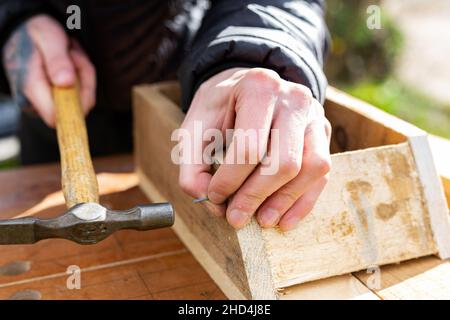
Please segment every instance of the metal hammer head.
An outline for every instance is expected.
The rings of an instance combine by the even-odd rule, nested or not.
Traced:
[[[94,244],[106,238],[117,230],[125,229],[146,230],[154,229],[172,226],[174,222],[174,211],[172,207],[169,203],[162,203],[146,205],[141,205],[129,210],[120,211],[114,210],[110,210],[96,203],[82,203],[72,207],[64,214],[58,217],[50,219],[40,219],[32,217],[6,220],[0,221],[0,244],[27,244],[34,243],[41,240],[51,238],[64,238],[82,244]]]

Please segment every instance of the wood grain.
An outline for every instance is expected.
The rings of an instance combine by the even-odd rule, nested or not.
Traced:
[[[382,266],[379,273],[380,287],[372,287],[372,289],[380,298],[388,300],[411,300],[434,299],[450,299],[450,263],[446,260],[441,260],[436,257],[430,256],[408,261],[393,265]],[[365,272],[360,272],[355,275],[363,282],[367,282],[371,275]]]
[[[329,182],[320,196],[312,211],[294,231],[281,233],[275,229],[263,229],[263,235],[266,245],[269,263],[271,265],[275,286],[279,288],[318,279],[365,269],[371,266],[387,264],[432,254],[437,252],[429,219],[423,205],[422,191],[408,142],[393,146],[388,146],[333,155]]]
[[[93,167],[89,149],[88,137],[83,113],[82,111],[78,89],[77,87],[70,87],[66,88],[58,87],[53,87],[53,94],[56,112],[56,126],[61,163],[61,169],[62,175],[61,182],[68,209],[78,203],[89,202],[98,202],[98,185]]]
[[[170,229],[162,229],[142,232],[127,230],[120,231],[104,241],[92,246],[84,246],[60,239],[52,239],[41,241],[34,245],[20,245],[0,246],[0,270],[9,269],[12,263],[23,262],[29,266],[29,270],[23,273],[10,275],[3,273],[0,277],[0,299],[9,299],[14,296],[23,296],[25,290],[33,290],[39,292],[42,299],[162,299],[168,297],[177,299],[186,298],[219,299],[224,297],[220,290]],[[59,164],[47,164],[27,167],[0,172],[0,181],[7,181],[21,192],[13,192],[0,183],[0,219],[22,216],[52,217],[60,214],[66,210],[60,184]],[[131,156],[125,155],[97,159],[94,163],[99,178],[100,202],[112,209],[125,209],[148,201],[144,194],[139,190]],[[66,270],[71,264],[81,267],[81,290],[69,290],[66,285],[67,277]],[[192,275],[196,276],[199,281],[194,280]],[[174,275],[178,283],[174,283]],[[162,276],[168,274],[172,277]]]
[[[443,185],[444,191],[446,195],[448,207],[450,207],[450,140],[440,137],[431,135],[429,138],[430,146],[432,151],[435,164],[440,176]]]

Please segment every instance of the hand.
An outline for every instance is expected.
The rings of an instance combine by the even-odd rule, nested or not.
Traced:
[[[57,21],[47,15],[37,15],[21,25],[13,32],[3,48],[3,62],[15,101],[21,107],[33,106],[44,121],[51,127],[55,127],[55,113],[52,95],[51,86],[71,86],[75,84],[78,74],[80,87],[81,103],[85,114],[95,105],[95,98],[96,79],[94,67],[85,53],[75,40],[70,40],[63,29]]]
[[[210,201],[203,203],[216,215],[226,214],[227,221],[236,228],[240,228],[247,224],[255,213],[259,224],[263,227],[273,227],[277,225],[283,230],[291,230],[312,209],[327,181],[331,163],[329,149],[331,127],[324,115],[323,107],[313,98],[309,89],[302,85],[282,80],[275,71],[259,68],[250,69],[236,68],[221,72],[203,83],[197,91],[182,126],[193,137],[195,121],[201,121],[203,131],[213,128],[223,131],[229,128],[235,129],[232,141],[225,156],[225,161],[212,177],[209,164],[181,163],[179,181],[182,189],[191,196],[197,198],[208,196]],[[257,144],[264,152],[259,152],[248,143],[238,145],[236,138],[236,129],[256,129],[263,133],[257,136]],[[256,163],[235,164],[231,158],[229,150],[235,150],[235,155],[248,159],[255,154],[259,154]],[[274,175],[263,174],[263,168],[271,165],[278,160],[278,169]],[[279,143],[278,150],[272,150],[272,130],[278,131]],[[264,154],[268,163],[262,164]],[[204,140],[200,146],[205,147]],[[224,203],[228,199],[227,207]]]

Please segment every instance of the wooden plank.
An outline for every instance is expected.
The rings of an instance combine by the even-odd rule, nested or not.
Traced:
[[[417,136],[413,137],[409,137],[409,142],[414,155],[416,165],[420,181],[423,189],[422,192],[425,200],[424,205],[427,210],[433,234],[434,240],[436,244],[440,258],[445,259],[450,258],[450,218],[448,214],[448,209],[443,188],[436,170],[433,159],[427,136]]]
[[[435,165],[438,172],[440,176],[443,185],[444,191],[446,195],[448,207],[450,207],[450,145],[450,140],[441,137],[429,135],[429,139],[430,145],[433,155]]]
[[[281,233],[276,229],[263,229],[269,262],[271,266],[276,288],[286,287],[290,285],[360,270],[375,265],[381,265],[431,254],[437,252],[428,218],[421,195],[421,187],[408,143],[343,153],[332,156],[332,168],[329,182],[323,191],[312,211],[295,230]]]
[[[379,297],[366,287],[367,286],[356,277],[348,273],[347,275],[337,276],[325,279],[318,280],[297,285],[286,288],[280,291],[281,295],[280,299],[285,300],[337,300],[335,299],[344,300],[342,299],[351,300],[379,300]]]
[[[270,252],[267,247],[271,244],[265,239],[264,231],[255,220],[257,219],[252,219],[248,226],[237,231],[238,238],[242,253],[244,266],[246,272],[249,289],[252,294],[253,299],[277,299],[278,297],[277,287],[275,281],[274,267],[271,260]]]
[[[404,262],[399,264],[383,266],[380,271],[380,288],[373,288],[377,295],[384,299],[450,299],[450,266],[448,260],[441,260],[435,257],[430,256]],[[447,195],[447,201],[450,201],[450,184],[447,183],[450,181],[450,151],[450,141],[436,136],[429,136],[430,144],[434,158],[434,162],[443,182],[444,189]],[[369,275],[363,272],[360,272],[355,275],[362,281],[367,281]]]
[[[380,271],[380,286],[377,288],[373,288],[374,292],[383,299],[390,300],[443,299],[450,300],[450,263],[446,260],[441,260],[436,257],[430,256],[404,262],[399,264],[383,266]],[[360,272],[355,275],[362,281],[366,281],[370,275],[364,272]]]
[[[171,134],[181,123],[183,116],[178,107],[160,92],[174,92],[173,85],[166,84],[157,86],[142,86],[135,90],[135,113],[137,160],[140,175],[146,182],[144,188],[147,194],[156,191],[175,203],[175,208],[185,227],[177,232],[182,239],[187,233],[196,237],[203,248],[185,243],[198,256],[207,254],[215,267],[228,277],[221,286],[240,290],[246,298],[262,297],[276,295],[276,289],[271,292],[267,288],[281,288],[295,284],[359,270],[375,264],[391,263],[437,252],[426,206],[429,198],[425,198],[421,184],[428,177],[419,176],[410,147],[407,141],[411,135],[422,136],[423,131],[392,117],[388,119],[388,125],[377,139],[358,143],[375,144],[388,141],[398,144],[376,148],[372,148],[332,156],[334,170],[331,174],[331,180],[312,212],[295,231],[280,233],[275,229],[259,230],[266,247],[255,251],[255,232],[248,227],[236,233],[221,219],[212,219],[204,209],[192,205],[190,200],[177,186],[177,166],[170,160],[170,153],[174,143],[170,141]],[[373,131],[382,125],[382,115],[364,106],[358,114],[371,119]],[[260,278],[265,265],[271,267],[271,274]],[[228,266],[230,259],[235,267],[231,271]],[[261,270],[261,264],[253,261],[267,261]],[[229,239],[225,243],[218,239]],[[217,250],[219,242],[222,250]],[[208,270],[213,278],[214,272]]]
[[[404,121],[366,103],[332,87],[328,87],[326,94],[325,113],[333,128],[333,134],[331,142],[331,151],[334,153],[382,146],[390,144],[396,144],[407,141],[407,138],[411,136],[424,135],[425,133],[416,127]]]
[[[80,289],[68,290],[67,285],[68,274],[64,273],[33,279],[14,284],[5,284],[0,286],[0,299],[7,299],[25,290],[34,290],[40,293],[42,299],[132,299],[149,294],[151,298],[161,293],[170,294],[173,290],[172,296],[176,295],[179,290],[204,283],[212,283],[211,279],[194,259],[184,251],[144,257],[136,262],[131,261],[117,262],[113,265],[99,265],[94,267],[81,269]],[[220,297],[220,290],[214,286],[217,297]],[[189,298],[193,298],[198,295],[194,292]],[[161,269],[162,264],[165,268]]]

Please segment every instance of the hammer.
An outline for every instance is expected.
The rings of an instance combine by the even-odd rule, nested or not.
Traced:
[[[164,203],[140,205],[129,210],[119,211],[108,209],[99,204],[98,184],[90,155],[86,126],[81,107],[78,86],[64,88],[60,87],[52,87],[56,111],[56,128],[61,161],[61,170],[62,188],[68,211],[62,215],[52,219],[42,219],[31,217],[4,220],[0,220],[0,244],[32,244],[44,239],[53,238],[64,238],[82,244],[94,244],[106,238],[117,230],[123,229],[146,230],[172,226],[174,222],[174,212],[172,206],[168,203]]]

